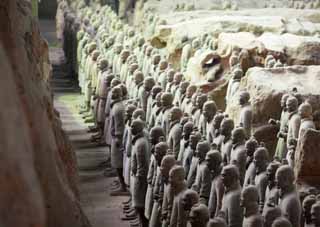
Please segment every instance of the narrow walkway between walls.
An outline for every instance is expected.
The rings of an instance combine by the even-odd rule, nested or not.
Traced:
[[[46,21],[40,21],[42,35],[48,40],[50,53],[50,59],[53,69],[53,74],[51,82],[52,89],[54,92],[54,106],[59,113],[62,121],[63,128],[71,141],[75,149],[78,163],[80,198],[82,207],[89,220],[93,227],[127,227],[128,223],[120,220],[121,210],[120,204],[128,198],[124,197],[109,197],[110,188],[114,178],[108,178],[103,175],[104,169],[101,163],[107,160],[109,153],[106,147],[98,146],[90,141],[92,134],[87,132],[89,125],[85,123],[81,116],[78,112],[78,108],[81,103],[81,97],[75,81],[71,79],[68,74],[63,52],[61,45],[55,37],[55,21]]]

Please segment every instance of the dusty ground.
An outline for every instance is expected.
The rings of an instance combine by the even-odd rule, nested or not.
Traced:
[[[64,63],[63,52],[58,42],[55,37],[55,25],[54,21],[40,21],[42,35],[48,40],[50,48],[50,59],[53,65],[53,77],[51,83],[55,98],[54,99],[55,108],[60,112],[60,116],[65,130],[75,149],[77,157],[80,181],[79,184],[82,208],[88,217],[93,227],[113,227],[111,226],[124,227],[129,224],[120,220],[121,210],[120,203],[128,199],[124,197],[109,197],[110,186],[114,179],[104,177],[103,170],[99,165],[100,163],[108,158],[108,151],[106,147],[97,147],[96,144],[90,142],[91,134],[87,132],[88,125],[83,120],[77,109],[81,102],[81,97],[75,81],[71,80],[68,74]]]

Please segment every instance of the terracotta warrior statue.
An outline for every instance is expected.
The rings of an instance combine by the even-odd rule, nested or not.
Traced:
[[[265,194],[268,183],[267,171],[266,170],[268,165],[269,159],[269,155],[268,150],[264,147],[259,147],[254,153],[254,159],[253,161],[255,166],[256,174],[255,181],[255,185],[258,191],[259,197],[259,211],[262,213],[264,207],[265,199]]]
[[[151,77],[146,77],[143,82],[142,89],[139,90],[138,98],[139,100],[139,105],[146,113],[147,111],[148,99],[151,93],[153,86],[155,86],[155,82],[153,78]]]
[[[260,213],[259,212],[259,195],[258,191],[256,187],[252,185],[248,186],[242,190],[241,196],[241,200],[240,204],[244,211],[243,227],[263,227],[263,219]]]
[[[196,151],[197,145],[201,139],[201,133],[200,133],[197,131],[196,131],[192,133],[190,137],[190,141],[189,146],[184,156],[183,165],[183,166],[188,174],[187,177],[187,185],[189,189],[193,184],[195,180],[196,177],[199,160],[199,159],[196,155]]]
[[[232,131],[232,142],[233,146],[232,147],[230,159],[230,163],[238,166],[240,175],[240,181],[241,185],[243,185],[246,169],[246,160],[247,158],[245,146],[245,142],[246,134],[244,128],[240,127],[236,128]]]
[[[178,107],[173,107],[170,111],[169,115],[170,129],[168,136],[167,142],[169,146],[169,150],[170,148],[177,159],[179,154],[180,149],[180,145],[182,134],[182,127],[180,123],[181,117],[182,119],[183,114],[180,108]]]
[[[145,122],[140,119],[137,119],[132,122],[131,127],[131,132],[133,136],[132,141],[132,145],[133,145],[132,149],[131,164],[132,188],[132,205],[138,215],[141,226],[146,227],[148,226],[148,222],[144,214],[145,206],[145,197],[147,189],[147,182],[148,164],[150,159],[150,155],[148,138],[144,135]]]
[[[239,173],[238,167],[234,165],[226,165],[228,166],[224,166],[221,173],[222,181],[225,187],[225,193],[223,198],[221,210],[226,216],[226,221],[228,226],[236,227],[240,227],[242,226],[243,218],[243,211],[240,205],[241,188],[239,178],[240,174]]]
[[[166,93],[168,92],[164,93],[163,93],[161,97],[161,102],[163,107],[161,115],[161,125],[165,131],[165,134],[168,135],[169,135],[170,126],[169,117],[170,112],[173,106],[173,95],[170,93]]]
[[[193,113],[191,113],[192,108],[192,104],[191,100],[193,95],[196,93],[197,89],[198,88],[194,85],[191,84],[187,87],[186,96],[181,105],[181,109],[185,112],[190,115]]]
[[[189,216],[189,221],[191,225],[191,227],[206,227],[209,220],[209,212],[207,206],[203,204],[199,203],[200,204],[195,204],[191,209]]]
[[[221,121],[220,132],[223,137],[224,135],[224,139],[221,145],[221,152],[224,166],[230,163],[231,153],[233,143],[232,140],[232,132],[234,128],[234,122],[232,119],[228,118],[224,118],[222,122]]]
[[[265,217],[267,212],[274,207],[278,206],[279,200],[279,191],[277,187],[275,179],[275,175],[277,170],[281,165],[281,163],[277,161],[274,161],[270,163],[269,164],[266,171],[267,171],[267,175],[268,183],[265,194],[265,202],[263,212],[263,216]]]
[[[211,100],[206,102],[205,102],[203,106],[203,110],[202,113],[207,123],[206,122],[206,127],[205,131],[206,131],[205,137],[206,135],[206,140],[211,144],[213,141],[214,133],[213,120],[215,115],[217,111],[217,107],[215,102]]]
[[[253,161],[254,157],[254,153],[258,146],[258,144],[257,140],[253,137],[250,138],[250,139],[246,141],[245,145],[247,157],[246,166],[246,172],[243,186],[245,187],[249,185],[254,185],[254,181],[256,176],[256,170],[255,165]]]
[[[162,160],[160,169],[162,177],[163,185],[163,201],[161,207],[161,219],[162,227],[168,227],[170,223],[172,209],[173,199],[173,195],[170,188],[169,181],[169,174],[171,170],[176,163],[176,158],[172,155],[165,155]]]
[[[157,227],[161,226],[160,218],[161,216],[160,210],[162,205],[164,185],[161,172],[161,163],[168,150],[168,145],[164,142],[159,142],[159,143],[155,145],[154,151],[154,155],[156,163],[156,173],[152,181],[152,187],[153,189],[152,193],[153,197],[151,198],[153,201],[153,205],[151,214],[149,224],[150,227]]]
[[[311,210],[311,219],[313,226],[318,227],[320,226],[320,203],[318,200],[316,203],[312,205]]]
[[[192,207],[199,202],[199,196],[197,192],[191,189],[187,189],[184,193],[182,197],[182,205],[184,210],[187,214],[187,218],[188,217]]]
[[[225,114],[221,113],[222,112],[217,112],[213,119],[213,132],[212,137],[213,139],[211,144],[217,148],[219,150],[221,150],[221,148],[223,141],[225,138],[221,133],[220,129],[221,125],[222,122],[225,117]]]
[[[206,122],[202,113],[203,108],[204,104],[207,100],[207,95],[202,93],[199,93],[196,98],[196,106],[197,110],[193,113],[193,119],[195,126],[199,128],[200,132],[205,135],[206,135]]]
[[[278,218],[282,216],[281,211],[282,210],[278,207],[270,207],[270,208],[266,210],[267,211],[263,213],[264,223],[264,227],[271,227],[273,222]]]
[[[250,94],[246,91],[242,91],[239,95],[239,103],[241,107],[240,116],[240,124],[244,129],[246,134],[246,138],[250,138],[251,134],[251,130],[253,117],[252,108],[250,102],[249,103],[250,98]]]
[[[123,175],[123,152],[122,141],[124,133],[125,125],[125,108],[124,104],[122,100],[122,90],[119,85],[111,89],[113,90],[111,92],[112,105],[111,103],[110,121],[111,147],[111,164],[114,169],[116,169],[120,184],[120,188],[117,190],[111,193],[112,196],[120,194],[127,191],[126,186]]]
[[[163,81],[160,81],[161,86],[163,87],[166,92],[171,92],[171,87],[173,84],[174,77],[175,73],[175,70],[171,69],[169,69],[166,74],[166,75],[163,79]]]
[[[199,159],[198,163],[197,172],[196,176],[195,181],[192,186],[192,189],[198,192],[200,198],[200,202],[206,205],[208,205],[208,201],[210,196],[211,184],[211,178],[212,180],[211,172],[207,165],[206,160],[206,154],[209,152],[210,148],[210,144],[206,141],[200,141],[197,145],[196,151],[196,155]]]
[[[216,217],[214,218],[209,220],[208,224],[207,222],[207,227],[227,227],[227,224],[224,218],[222,217]]]
[[[183,104],[185,97],[186,99],[186,93],[187,89],[190,84],[190,82],[188,81],[183,81],[179,84],[179,88],[178,88],[176,93],[175,94],[174,101],[174,105],[176,105],[180,107],[181,109],[182,107],[182,102]]]
[[[148,97],[147,105],[146,116],[146,121],[148,126],[149,126],[151,117],[152,110],[154,106],[155,104],[156,106],[155,98],[156,100],[156,95],[161,92],[162,92],[162,88],[158,85],[154,85],[156,86],[153,86],[151,90],[151,94]]]
[[[288,219],[284,217],[280,217],[276,219],[275,220],[272,225],[272,227],[292,227],[295,225],[292,225]]]
[[[312,107],[309,103],[305,102],[301,104],[298,109],[298,113],[301,119],[300,129],[299,130],[299,134],[298,138],[302,137],[306,130],[310,128],[313,129],[315,129],[315,125],[313,121],[313,115],[312,117],[313,110],[312,112]]]
[[[212,176],[212,178],[210,194],[208,205],[209,212],[210,218],[213,218],[217,216],[222,206],[222,203],[223,197],[225,190],[224,186],[222,182],[221,174],[222,168],[222,157],[221,153],[217,150],[212,150],[207,153],[206,158],[206,164],[211,172]]]
[[[286,140],[288,125],[288,113],[286,107],[286,102],[289,97],[289,95],[288,94],[284,94],[281,99],[280,106],[281,104],[282,111],[280,119],[280,127],[279,131],[277,135],[278,140],[276,150],[274,157],[278,159],[280,161],[286,158],[287,149],[286,144]],[[274,119],[270,119],[269,122],[273,124],[277,124],[277,123]]]
[[[173,193],[174,199],[173,198],[172,212],[170,222],[170,227],[179,227],[177,226],[186,227],[187,225],[187,217],[182,205],[183,204],[183,200],[182,200],[184,193],[187,189],[185,179],[185,172],[183,167],[178,165],[175,165],[170,171],[169,176],[169,180],[171,189],[171,193]]]
[[[194,126],[192,121],[188,120],[183,126],[182,134],[181,138],[180,147],[179,155],[178,156],[177,161],[182,164],[183,159],[184,161],[185,152],[189,145],[190,137],[191,134],[193,130]],[[187,176],[187,172],[185,168],[186,174]]]
[[[300,227],[301,223],[300,220],[302,209],[301,211],[301,206],[298,194],[297,193],[294,183],[295,178],[294,175],[293,169],[289,166],[288,165],[284,165],[284,166],[279,167],[276,173],[276,177],[277,187],[279,188],[280,200],[279,206],[281,210],[283,215],[286,216],[293,226]]]
[[[313,225],[312,226],[311,210],[312,206],[317,202],[316,196],[311,194],[311,195],[306,196],[303,201],[302,205],[303,213],[304,223],[304,227],[312,227]]]
[[[157,173],[157,162],[155,158],[154,151],[155,153],[155,146],[162,140],[164,140],[165,136],[164,132],[162,128],[158,126],[156,126],[151,129],[150,134],[151,150],[151,154],[148,171],[147,180],[148,186],[145,201],[145,218],[150,219],[151,214],[153,206],[153,198],[154,182],[153,182]]]
[[[294,153],[295,149],[290,149],[291,148],[293,144],[296,144],[299,136],[300,125],[301,123],[301,118],[298,113],[298,101],[296,97],[290,96],[287,100],[286,105],[288,113],[288,129],[286,145],[287,145],[287,149],[292,151],[287,153],[287,160],[290,166],[293,166],[294,161]]]
[[[184,75],[180,72],[176,72],[178,73],[175,73],[172,85],[170,89],[170,92],[175,96],[180,84],[184,78]]]

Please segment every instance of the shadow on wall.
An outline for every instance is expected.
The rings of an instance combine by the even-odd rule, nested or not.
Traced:
[[[39,10],[38,13],[40,19],[55,19],[57,7],[57,0],[41,0],[38,6],[39,7],[38,10]]]

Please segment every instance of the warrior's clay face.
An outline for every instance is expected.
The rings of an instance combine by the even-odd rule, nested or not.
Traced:
[[[193,124],[190,122],[189,122],[185,124],[183,128],[183,137],[185,140],[189,140],[190,134],[192,133],[193,129]]]
[[[174,122],[180,120],[182,116],[182,111],[178,108],[175,107],[170,111],[169,116],[169,122]]]
[[[233,144],[237,144],[243,142],[244,142],[245,138],[245,132],[242,128],[240,129],[241,128],[237,128],[233,130],[232,133],[231,139]]]
[[[180,93],[181,95],[182,93],[182,95],[186,93],[187,87],[189,86],[189,82],[182,82],[179,87]]]
[[[189,144],[190,142],[190,147],[194,150],[195,150],[200,139],[199,136],[198,136],[195,134],[191,134],[189,140],[190,138]]]
[[[302,119],[307,118],[311,118],[312,116],[312,109],[311,105],[307,103],[304,103],[300,105],[298,109],[298,112],[300,116]]]
[[[196,102],[196,107],[200,109],[202,109],[203,106],[206,100],[207,100],[205,95],[199,95],[198,97],[197,95]]]
[[[173,101],[173,99],[172,94],[168,93],[166,93],[162,95],[161,100],[162,106],[167,107],[171,106]]]
[[[139,64],[131,64],[130,67],[129,72],[132,74],[137,70],[139,66],[137,65]]]
[[[229,120],[223,120],[221,124],[220,131],[221,135],[226,136],[230,136],[231,133],[234,127],[234,125],[232,121],[233,120],[227,119]]]
[[[297,99],[293,97],[289,97],[286,102],[286,107],[288,112],[292,112],[296,111],[298,107],[298,103]]]
[[[122,91],[120,87],[114,87],[112,90],[111,98],[114,100],[120,99],[122,95]]]
[[[269,184],[270,184],[274,183],[275,179],[275,176],[277,169],[276,167],[271,164],[273,163],[270,163],[267,168],[266,170],[266,174],[268,179]]]
[[[279,168],[278,169],[276,173],[276,179],[275,181],[278,188],[280,192],[280,195],[282,195],[287,192],[291,187],[292,189],[294,179],[293,174],[294,176],[293,171],[290,167],[283,166]]]
[[[302,205],[303,213],[303,214],[305,218],[305,220],[307,224],[311,224],[311,210],[313,203],[314,205],[316,201],[316,197],[312,195],[307,196],[304,200]]]
[[[249,99],[247,95],[243,93],[241,95],[240,93],[239,100],[239,104],[242,106],[248,103]]]
[[[196,192],[192,193],[191,190],[189,190],[185,192],[182,198],[182,205],[184,210],[186,211],[190,211],[192,207],[192,206],[196,204],[198,199],[198,196]]]
[[[168,145],[166,143],[162,142],[161,142],[155,146],[155,150],[154,155],[157,162],[159,164],[161,163],[164,156],[167,152],[168,148]]]
[[[148,79],[150,78],[144,80],[144,84],[143,85],[145,90],[148,91],[148,92],[152,90],[152,88],[155,84],[154,80],[152,79]]]
[[[173,81],[174,77],[174,73],[176,73],[172,70],[171,70],[167,73],[167,77],[166,78],[168,83],[174,82]]]
[[[220,129],[221,123],[223,121],[224,115],[219,113],[220,114],[215,114],[213,121],[213,127],[216,129]]]
[[[156,66],[160,63],[161,57],[160,55],[156,54],[157,55],[153,55],[152,59],[152,63],[155,67]]]
[[[266,164],[268,160],[266,160],[266,153],[267,151],[263,148],[259,148],[254,154],[254,160],[253,160],[256,170],[257,174],[261,173],[261,172],[265,171],[266,165]]]
[[[159,144],[159,140],[161,136],[164,136],[163,133],[160,132],[160,130],[151,129],[150,136],[150,141],[152,145],[156,145],[158,142]]]
[[[210,149],[210,147],[208,143],[206,142],[200,142],[197,144],[196,151],[196,155],[199,159],[199,161],[201,161],[205,160],[206,155]]]
[[[168,62],[163,60],[163,61],[160,62],[159,67],[159,68],[161,71],[166,69],[168,66]]]
[[[217,173],[221,166],[221,162],[222,158],[220,153],[219,155],[219,150],[218,152],[217,150],[215,154],[211,154],[212,151],[210,151],[206,156],[206,163],[209,169],[210,170]]]
[[[284,94],[281,99],[280,105],[281,103],[281,108],[285,108],[286,106],[286,102],[289,96],[288,94]]]
[[[312,223],[313,223],[315,227],[319,227],[320,225],[320,205],[318,201],[317,203],[312,206],[311,211],[311,217]]]
[[[135,85],[138,85],[143,82],[143,74],[140,72],[136,72],[134,76]]]
[[[193,85],[189,85],[191,86],[188,86],[186,93],[187,98],[191,98],[194,94],[196,91],[196,87]]]
[[[131,131],[132,135],[135,135],[133,136],[137,135],[143,131],[143,122],[135,120],[135,121],[132,122],[131,127]]]
[[[237,174],[233,173],[233,170],[229,168],[223,168],[221,174],[221,179],[225,187],[227,188],[231,186],[238,180],[235,176]]]
[[[130,54],[130,52],[128,51],[124,51],[121,53],[121,57],[122,63],[125,63],[128,58]]]
[[[126,108],[125,117],[126,120],[128,120],[132,118],[132,115],[135,109],[135,107],[128,106],[130,107]]]
[[[176,73],[174,76],[174,82],[173,80],[174,84],[179,85],[181,83],[183,76],[184,75],[180,73]]]
[[[161,102],[162,98],[162,93],[161,92],[157,94],[156,97],[156,104],[158,107],[162,107],[162,100]]]

